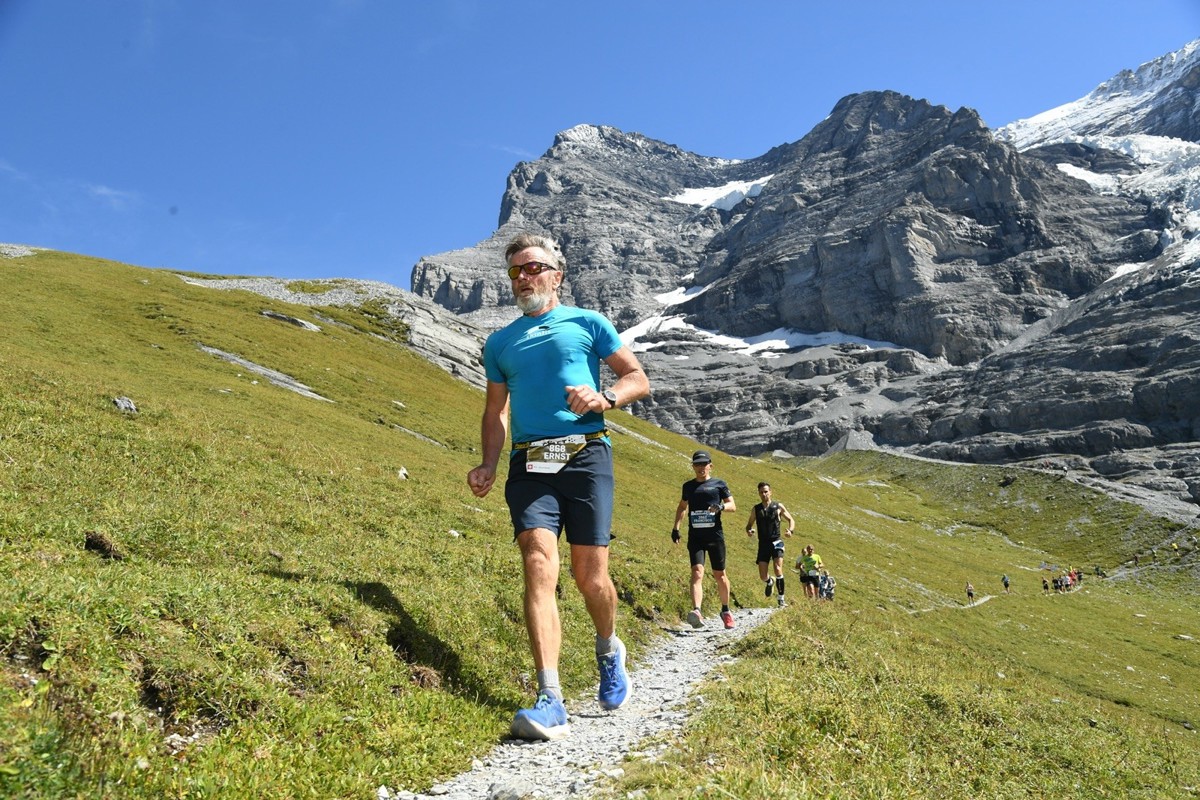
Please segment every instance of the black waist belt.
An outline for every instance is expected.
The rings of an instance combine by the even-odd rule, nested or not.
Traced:
[[[585,441],[591,441],[602,438],[608,435],[607,428],[602,430],[582,435]],[[521,443],[514,443],[513,449],[518,450],[527,450],[534,442],[523,442]],[[564,437],[550,437],[551,440],[557,438],[566,438]]]

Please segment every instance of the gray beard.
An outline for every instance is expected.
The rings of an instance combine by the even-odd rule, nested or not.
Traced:
[[[518,308],[525,314],[534,314],[544,309],[549,303],[553,295],[549,293],[535,293],[525,296],[519,296],[515,298]]]

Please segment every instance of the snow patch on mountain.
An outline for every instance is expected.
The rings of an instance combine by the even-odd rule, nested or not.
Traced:
[[[690,188],[664,199],[674,202],[699,206],[700,208],[713,207],[726,211],[730,211],[748,197],[757,197],[765,186],[774,176],[773,174],[750,181],[732,181],[718,187]]]
[[[1077,143],[1089,148],[1113,151],[1129,156],[1141,170],[1133,175],[1097,174],[1070,164],[1058,164],[1060,171],[1086,182],[1099,192],[1143,198],[1168,210],[1170,217],[1163,244],[1168,251],[1200,235],[1200,144],[1163,136],[1117,133],[1153,113],[1158,104],[1184,90],[1184,77],[1200,63],[1200,38],[1181,49],[1142,65],[1135,71],[1124,70],[1082,98],[996,130],[996,137],[1024,151],[1041,146],[1062,143]],[[1125,265],[1114,277],[1134,270],[1137,265]]]
[[[1177,241],[1193,237],[1200,232],[1200,144],[1164,137],[1142,135],[1120,136],[1066,136],[1061,141],[1075,142],[1096,149],[1104,149],[1122,153],[1130,157],[1143,169],[1140,173],[1129,175],[1099,175],[1065,164],[1058,165],[1065,172],[1088,182],[1102,192],[1144,197],[1170,208],[1174,214],[1171,227]]]
[[[859,346],[868,349],[902,349],[900,345],[891,342],[871,340],[834,331],[810,333],[788,328],[780,328],[750,337],[736,337],[697,327],[686,322],[683,315],[662,315],[650,318],[620,333],[621,341],[635,352],[645,352],[657,348],[661,343],[640,341],[645,337],[676,329],[692,331],[707,344],[719,346],[744,355],[758,355],[765,358],[777,358],[781,352],[797,349],[838,344]]]

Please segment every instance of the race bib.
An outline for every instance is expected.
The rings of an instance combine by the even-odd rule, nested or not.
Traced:
[[[584,449],[587,443],[585,436],[581,434],[531,442],[526,451],[526,471],[540,473],[557,473],[577,454]]]
[[[772,542],[772,547],[777,550],[782,551],[785,549],[782,539],[777,539]]]
[[[716,514],[708,510],[696,510],[689,513],[690,524],[693,529],[703,529],[716,527]]]

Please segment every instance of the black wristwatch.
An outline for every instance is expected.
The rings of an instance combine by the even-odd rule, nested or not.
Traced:
[[[609,389],[602,392],[602,397],[610,403],[611,408],[617,408],[617,397],[611,389]]]

